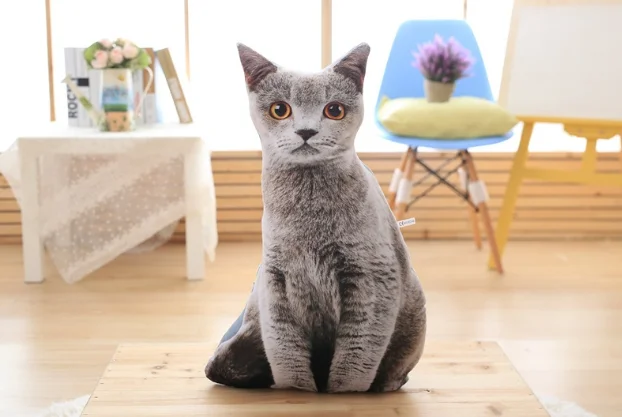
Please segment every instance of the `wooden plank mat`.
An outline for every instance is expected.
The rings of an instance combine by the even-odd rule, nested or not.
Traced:
[[[555,184],[529,179],[522,185],[511,233],[512,240],[622,239],[622,189],[618,187],[584,186],[572,184]],[[262,208],[261,187],[261,152],[255,151],[215,152],[212,159],[216,188],[219,241],[260,240]],[[407,215],[417,218],[417,225],[401,229],[407,239],[471,239],[472,234],[467,205],[445,186],[438,186],[427,196],[413,205]],[[481,178],[486,182],[490,198],[489,202],[492,219],[496,222],[501,205],[513,157],[512,153],[473,153]],[[21,218],[18,206],[5,179],[0,176],[0,243],[19,242],[21,235]],[[360,157],[374,172],[381,186],[386,194],[394,168],[398,166],[401,154],[393,153],[361,153]],[[568,169],[581,167],[581,153],[535,153],[530,156],[530,165]],[[600,172],[619,172],[622,167],[619,153],[599,153],[597,167]],[[421,154],[422,159],[434,168],[452,154],[444,152],[427,152]],[[172,240],[182,242],[185,238],[185,226],[182,220]],[[432,182],[428,179],[413,192],[420,192]],[[421,178],[423,174],[420,168],[416,171],[416,178]],[[451,179],[456,184],[458,179],[455,174]]]
[[[234,389],[215,385],[204,377],[203,367],[214,347],[208,344],[128,344],[119,346],[111,362],[105,371],[82,415],[84,417],[116,417],[120,416],[147,417],[211,416],[262,417],[308,416],[335,417],[409,416],[416,417],[548,417],[547,413],[509,361],[496,342],[474,342],[428,341],[422,361],[410,375],[410,380],[403,389],[395,393],[377,394],[318,394],[294,391]]]

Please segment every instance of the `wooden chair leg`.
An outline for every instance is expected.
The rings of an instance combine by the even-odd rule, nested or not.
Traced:
[[[486,230],[489,243],[496,268],[499,273],[503,273],[503,269],[494,231],[489,211],[486,203],[487,197],[483,182],[480,182],[471,154],[467,151],[465,151],[467,170],[470,180],[469,187],[474,201],[477,205],[478,209],[482,216]]]
[[[403,177],[406,167],[408,161],[410,156],[411,150],[409,146],[402,156],[399,167],[395,169],[389,188],[388,197],[388,203],[391,209],[395,211],[396,205],[396,197],[400,182]]]
[[[395,211],[395,216],[397,220],[401,220],[406,211],[406,206],[410,197],[417,155],[417,148],[413,149],[409,149],[408,155],[406,160],[405,175],[400,181],[398,188],[396,197],[397,207]]]
[[[467,206],[469,213],[473,234],[473,238],[475,245],[478,250],[482,250],[482,242],[479,225],[479,219],[476,211],[474,207],[469,203]],[[463,158],[462,169],[464,170],[465,180],[466,181],[462,181],[462,185],[466,192],[469,193],[468,180],[469,182],[468,168],[466,162],[466,156],[464,152],[460,153]]]

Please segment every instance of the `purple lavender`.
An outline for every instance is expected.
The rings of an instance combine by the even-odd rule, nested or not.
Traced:
[[[429,80],[444,83],[454,83],[459,79],[468,76],[467,71],[472,65],[474,61],[469,51],[461,45],[451,36],[446,43],[439,34],[436,34],[433,41],[418,46],[418,53],[414,52],[415,62],[413,62],[413,66],[421,71],[422,75]]]

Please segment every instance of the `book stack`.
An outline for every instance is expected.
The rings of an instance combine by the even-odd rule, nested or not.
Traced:
[[[144,48],[151,58],[151,69],[154,75],[154,80],[144,98],[141,112],[136,121],[136,125],[144,125],[161,123],[164,119],[163,110],[164,105],[162,99],[167,96],[172,98],[177,114],[180,123],[189,123],[193,121],[184,90],[172,60],[170,52],[167,47],[156,51],[152,48]],[[89,69],[83,56],[86,48],[68,47],[64,49],[65,63],[65,69],[84,96],[89,99],[94,106],[99,107],[100,81],[98,70]],[[67,85],[67,108],[68,124],[73,127],[95,127],[94,123],[89,117],[85,109],[79,102],[76,96]],[[133,72],[133,86],[134,94],[138,97],[142,94],[149,80],[149,74],[147,70]],[[164,89],[163,85],[168,85],[168,92],[163,93],[158,91]],[[158,82],[164,77],[165,83]]]

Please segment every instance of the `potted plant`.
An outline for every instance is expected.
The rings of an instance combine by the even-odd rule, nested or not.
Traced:
[[[92,44],[83,52],[88,68],[99,70],[99,108],[104,112],[100,126],[102,130],[111,131],[124,131],[133,130],[135,123],[135,114],[139,112],[145,94],[153,81],[153,73],[150,67],[151,59],[146,51],[127,39],[120,38],[115,40],[103,39]],[[150,79],[136,104],[134,100],[135,92],[133,91],[132,72],[145,69],[149,72]]]
[[[437,34],[433,41],[418,46],[418,52],[413,53],[415,60],[412,65],[421,71],[424,78],[424,89],[428,102],[448,102],[453,93],[456,81],[464,77],[468,76],[467,71],[471,68],[473,61],[469,51],[463,47],[452,37],[446,43],[441,36]]]

